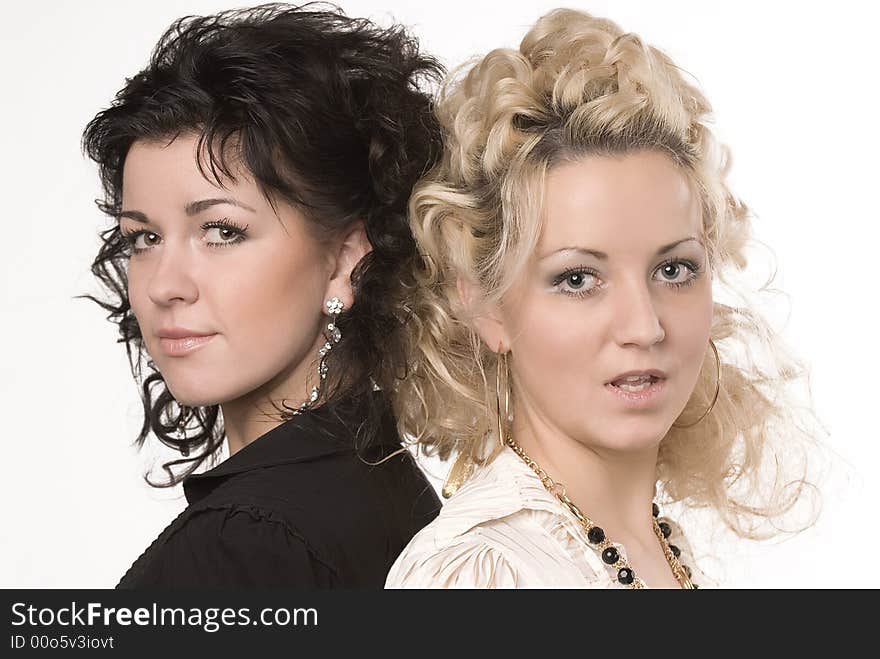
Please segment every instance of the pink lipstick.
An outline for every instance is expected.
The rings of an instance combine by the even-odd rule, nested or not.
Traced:
[[[629,407],[643,408],[655,405],[665,389],[666,377],[662,371],[652,371],[630,372],[626,373],[605,384],[606,389],[610,391],[615,397]]]

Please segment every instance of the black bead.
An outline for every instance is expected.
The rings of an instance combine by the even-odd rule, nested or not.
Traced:
[[[669,547],[673,554],[676,558],[680,557],[681,552],[679,548],[677,546],[670,544]]]
[[[695,583],[692,583],[693,589],[699,589],[699,585]]]
[[[599,544],[605,539],[605,535],[603,529],[597,526],[593,526],[588,533],[588,538],[591,543],[595,544]]]
[[[621,568],[618,572],[618,581],[623,584],[627,585],[631,584],[634,580],[634,575],[631,569],[627,568]]]
[[[607,564],[612,565],[616,563],[619,559],[619,554],[616,548],[610,547],[605,549],[602,553],[602,560]]]
[[[668,523],[664,522],[660,522],[658,525],[664,537],[664,538],[668,538],[671,534],[672,530]]]
[[[659,508],[656,503],[652,503],[652,513],[654,517],[658,517],[659,515]]]
[[[681,566],[689,579],[692,575],[691,569],[686,565]]]

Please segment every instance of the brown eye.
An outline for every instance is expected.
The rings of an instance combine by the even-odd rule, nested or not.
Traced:
[[[151,247],[158,243],[159,239],[158,234],[147,232],[145,232],[136,238],[134,247],[137,249],[146,249]],[[137,238],[143,237],[145,245],[143,246],[137,244]]]
[[[223,243],[232,241],[240,234],[236,230],[228,227],[211,227],[209,230],[207,235],[211,236],[211,232],[216,232],[213,236],[219,236],[219,240],[215,240],[209,239],[208,242]]]
[[[207,245],[212,248],[223,248],[239,244],[246,239],[247,225],[242,227],[237,225],[229,220],[207,222],[201,226],[202,230],[205,231],[205,240]]]
[[[153,246],[158,243],[159,239],[158,235],[154,233],[142,230],[126,235],[126,240],[129,244],[135,253],[141,252],[151,248]]]

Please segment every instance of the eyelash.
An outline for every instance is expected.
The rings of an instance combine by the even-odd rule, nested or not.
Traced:
[[[692,261],[685,259],[670,259],[659,264],[655,272],[668,265],[683,265],[692,272],[683,282],[664,282],[665,285],[678,289],[693,285],[702,273],[702,269],[700,265]]]
[[[234,232],[236,237],[228,241],[206,243],[212,248],[224,248],[238,244],[246,238],[247,229],[249,225],[240,226],[231,220],[225,219],[206,222],[200,227],[203,232],[213,228],[225,229]],[[143,229],[127,232],[123,231],[121,232],[124,239],[132,253],[137,254],[147,251],[153,247],[143,248],[137,248],[134,246],[137,239],[141,234],[150,234],[157,235],[155,232]]]
[[[691,274],[682,282],[664,282],[664,285],[671,287],[675,289],[679,289],[693,285],[702,272],[702,268],[696,263],[692,261],[684,259],[671,259],[661,263],[655,268],[654,273],[665,267],[671,265],[676,265],[683,266],[690,270]],[[598,279],[598,273],[590,268],[580,267],[574,267],[565,270],[554,278],[552,286],[557,287],[574,274],[581,274],[591,276]],[[580,291],[573,291],[560,290],[559,292],[568,296],[578,298],[584,298],[593,295],[599,291],[602,286],[596,285],[591,288]]]

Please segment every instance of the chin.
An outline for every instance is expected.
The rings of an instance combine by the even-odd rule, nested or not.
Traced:
[[[229,392],[221,391],[213,391],[203,384],[207,378],[201,377],[195,382],[184,381],[180,378],[176,378],[172,381],[166,378],[166,385],[169,391],[179,405],[190,407],[205,407],[220,404],[234,397]]]
[[[195,393],[188,395],[183,394],[177,395],[172,392],[172,394],[180,406],[193,407],[206,407],[219,404],[223,401],[215,397],[203,395],[205,392]]]
[[[621,451],[641,451],[659,446],[661,441],[668,431],[669,424],[655,419],[645,417],[636,419],[618,420],[610,420],[604,432],[600,431],[596,435],[601,438],[601,444],[606,448]],[[613,429],[609,433],[607,429]]]
[[[272,385],[273,372],[235,370],[231,368],[194,369],[182,370],[166,380],[169,391],[180,404],[190,407],[219,405],[258,395],[262,397],[265,393],[265,387]],[[288,400],[288,404],[300,405],[300,401]]]

